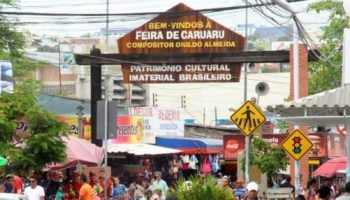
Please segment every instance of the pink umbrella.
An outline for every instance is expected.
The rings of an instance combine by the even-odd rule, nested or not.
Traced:
[[[346,169],[347,159],[346,157],[338,157],[340,158],[335,158],[328,161],[324,163],[314,171],[313,176],[317,176],[332,177],[337,171]]]
[[[63,139],[66,143],[67,148],[66,150],[67,158],[67,162],[58,164],[50,165],[48,168],[52,170],[59,170],[68,168],[76,166],[78,164],[86,165],[90,166],[95,165],[99,165],[102,163],[104,156],[103,150],[102,148],[95,145],[86,140],[72,137],[68,137],[70,138],[63,138]]]

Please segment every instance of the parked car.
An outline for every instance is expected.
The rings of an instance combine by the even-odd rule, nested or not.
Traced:
[[[27,196],[21,194],[5,193],[0,193],[0,200],[28,200]]]

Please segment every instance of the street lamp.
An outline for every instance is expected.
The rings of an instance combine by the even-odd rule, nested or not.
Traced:
[[[343,67],[342,74],[342,86],[344,86],[348,84],[350,84],[350,74],[349,76],[350,68],[350,60],[349,56],[347,56],[350,52],[350,19],[349,21],[348,26],[349,27],[344,29],[343,44],[343,64],[342,69]],[[350,181],[350,131],[350,121],[345,121],[347,132],[348,132],[346,142],[347,140],[347,161],[346,178],[346,182]],[[343,6],[345,11],[348,16],[350,16],[350,1],[348,0],[343,0]]]

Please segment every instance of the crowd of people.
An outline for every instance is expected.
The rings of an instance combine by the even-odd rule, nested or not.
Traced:
[[[319,182],[314,178],[308,180],[306,186],[304,187],[301,185],[298,191],[292,184],[290,175],[282,175],[280,179],[271,187],[276,188],[291,188],[294,197],[296,195],[296,200],[346,200],[344,199],[350,200],[350,182],[346,183],[346,185],[342,179],[325,179]],[[297,195],[294,194],[297,192]]]
[[[17,176],[13,174],[7,174],[0,186],[0,193],[12,193],[23,194],[27,196],[29,200],[42,200],[46,199],[53,200],[72,200],[76,199],[87,200],[94,200],[105,199],[105,194],[109,199],[124,200],[146,200],[150,199],[159,200],[164,199],[168,190],[168,184],[162,178],[160,172],[156,172],[151,176],[144,177],[140,182],[135,180],[127,186],[122,184],[119,177],[105,177],[105,173],[102,169],[98,175],[91,172],[87,175],[84,174],[72,173],[70,177],[66,176],[61,172],[56,173],[48,179],[37,174],[27,178]]]
[[[49,180],[44,178],[39,173],[27,178],[20,177],[13,174],[8,174],[0,186],[0,193],[15,193],[27,195],[28,200],[66,200],[70,199],[89,200],[100,200],[105,199],[105,194],[109,199],[122,200],[176,200],[171,195],[167,195],[169,187],[176,190],[172,184],[168,185],[167,181],[163,180],[161,172],[148,173],[140,178],[127,182],[121,177],[106,177],[105,172],[103,170],[96,174],[91,172],[88,174],[79,174],[75,172],[70,175],[72,176],[67,176],[60,172],[55,173]],[[319,185],[315,179],[310,179],[306,187],[301,187],[295,200],[350,200],[350,183],[326,181]],[[258,197],[259,191],[259,185],[253,181],[244,185],[243,179],[231,181],[229,176],[224,176],[220,171],[217,175],[217,184],[221,186],[227,191],[232,192],[235,196],[235,200],[261,200],[266,199],[265,195]],[[291,179],[288,174],[271,187],[276,188],[284,188],[288,187],[292,188],[292,192],[295,193],[296,189],[291,183]],[[205,186],[205,174],[200,174],[199,178]]]
[[[168,185],[167,181],[162,178],[161,172],[149,172],[147,176],[142,176],[142,178],[133,180],[129,182],[125,179],[121,183],[121,177],[107,177],[105,180],[105,174],[103,170],[96,174],[91,172],[87,175],[74,172],[69,176],[64,175],[61,171],[50,175],[50,178],[48,179],[40,174],[34,174],[33,176],[26,178],[17,176],[13,174],[9,174],[5,177],[3,182],[0,186],[0,193],[12,193],[23,194],[27,196],[29,200],[42,200],[46,199],[51,200],[67,200],[71,199],[88,200],[102,200],[107,194],[108,199],[123,200],[166,200],[177,199],[171,195],[167,195],[169,188],[175,189],[173,184]],[[224,189],[238,194],[242,191],[240,194],[243,198],[246,189],[243,186],[243,181],[237,181],[243,189],[233,189],[229,176],[222,176],[222,174],[218,173],[217,181]],[[258,187],[256,183],[247,185],[247,189],[250,193],[254,188],[257,193]],[[199,178],[205,185],[205,175],[201,174]]]

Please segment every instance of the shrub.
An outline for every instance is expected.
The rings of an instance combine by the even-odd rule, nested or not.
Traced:
[[[201,183],[198,177],[192,178],[191,177],[189,181],[181,180],[176,183],[176,189],[173,190],[169,192],[169,195],[175,196],[180,200],[232,200],[234,196],[235,195],[231,192],[225,189],[220,185],[217,184],[217,180],[213,177],[208,175],[205,179],[205,184]]]

